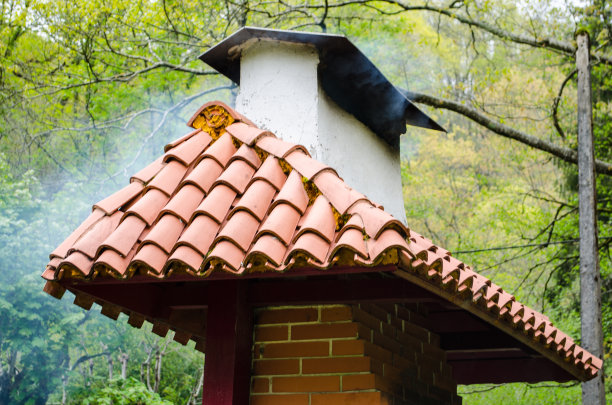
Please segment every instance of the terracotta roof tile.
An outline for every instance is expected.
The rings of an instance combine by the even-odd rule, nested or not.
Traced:
[[[255,169],[243,160],[234,160],[218,178],[214,184],[225,184],[231,188],[239,194],[243,193],[252,177],[255,172]]]
[[[181,144],[192,137],[196,134],[201,132],[201,129],[194,129],[196,130],[190,132],[170,143],[166,144],[164,148],[164,152],[166,152],[173,148],[174,148]]]
[[[136,197],[142,191],[143,187],[142,183],[137,182],[133,182],[128,185],[122,189],[101,201],[95,204],[94,204],[93,208],[98,208],[108,214],[113,213]]]
[[[286,245],[290,244],[292,239],[298,222],[300,218],[300,213],[291,205],[284,203],[279,203],[272,209],[267,218],[262,224],[257,235],[270,234],[276,237]]]
[[[150,189],[145,192],[146,193],[127,210],[125,215],[133,214],[139,217],[150,226],[156,219],[160,211],[169,201],[169,196],[156,189]]]
[[[358,201],[363,200],[369,207],[371,205],[364,195],[354,190],[344,183],[334,172],[328,171],[323,171],[316,176],[314,182],[317,187],[329,200],[336,209],[342,214],[346,213],[346,211]]]
[[[260,221],[263,219],[266,214],[276,192],[275,188],[268,182],[261,180],[257,180],[250,185],[230,214],[231,214],[239,210],[244,210],[250,213]]]
[[[185,178],[181,184],[192,184],[200,188],[205,193],[207,193],[214,182],[223,171],[223,167],[215,160],[211,158],[206,158],[201,160]]]
[[[305,212],[309,199],[300,175],[297,171],[293,170],[289,175],[283,186],[273,201],[271,208],[275,208],[278,204],[285,203],[290,205],[301,214]]]
[[[218,223],[222,222],[226,216],[237,194],[236,192],[229,187],[223,184],[218,184],[212,189],[208,195],[196,209],[193,215],[200,214],[205,214],[209,216]]]
[[[81,236],[68,251],[69,254],[75,251],[81,252],[93,260],[100,244],[118,227],[122,214],[121,212],[116,212],[111,215],[103,217]]]
[[[425,286],[450,300],[462,300],[461,306],[496,326],[505,325],[531,339],[530,344],[542,352],[569,362],[592,376],[601,368],[602,362],[578,346],[544,316],[516,301],[514,297],[421,235],[407,228],[380,207],[344,183],[332,169],[310,157],[305,148],[277,139],[273,134],[254,127],[242,116],[221,103],[207,103],[189,122],[196,130],[166,146],[166,154],[133,176],[132,183],[94,206],[92,213],[52,254],[42,277],[49,281],[44,290],[59,298],[64,290],[57,281],[62,279],[108,277],[126,278],[139,273],[162,279],[175,271],[184,271],[205,277],[216,271],[224,271],[239,275],[247,272],[290,271],[295,267],[310,267],[324,270],[336,265],[373,267],[379,264],[395,264],[398,270],[394,274]],[[168,325],[157,322],[153,328],[162,335],[168,331]],[[103,311],[112,318],[118,315],[117,308],[107,306]],[[83,306],[91,305],[91,299],[78,298]],[[134,325],[142,324],[143,319],[133,318]]]
[[[376,260],[383,254],[391,249],[396,249],[408,251],[408,247],[406,242],[402,235],[395,231],[396,230],[388,229],[381,233],[379,237],[375,239],[370,239],[370,243],[368,243],[370,257],[372,260]]]
[[[75,231],[50,254],[50,259],[53,259],[55,257],[60,258],[64,258],[68,251],[85,231],[95,224],[99,220],[104,217],[105,213],[100,209],[94,208],[93,212],[87,218]]]
[[[204,256],[190,246],[186,245],[182,245],[177,247],[168,260],[168,265],[171,265],[176,262],[183,264],[189,267],[191,272],[197,272],[202,264],[204,259]]]
[[[275,267],[281,266],[286,252],[286,246],[277,237],[268,234],[264,234],[257,239],[245,260],[251,262],[257,261],[262,255],[265,260],[262,264],[263,265],[267,264],[266,261],[271,263]]]
[[[90,258],[78,251],[74,251],[67,256],[59,265],[58,268],[62,268],[63,272],[69,271],[73,271],[75,270],[82,274],[75,274],[76,277],[83,276],[87,276],[91,273],[93,262]]]
[[[260,139],[266,136],[274,136],[271,132],[254,127],[241,122],[237,122],[227,127],[226,131],[239,140],[247,145],[251,146],[255,143]]]
[[[324,239],[325,239],[328,244],[332,242],[335,236],[336,220],[332,211],[332,207],[327,199],[322,195],[318,196],[313,204],[304,215],[304,220],[299,231],[294,238],[294,243],[303,233],[308,232],[316,233]]]
[[[368,259],[369,256],[365,240],[363,234],[360,230],[354,228],[350,228],[343,231],[332,251],[330,256],[335,256],[339,251],[341,249],[347,249],[352,251],[358,255],[364,260]]]
[[[228,220],[226,224],[221,230],[216,238],[215,243],[222,240],[228,240],[240,248],[245,252],[248,250],[252,242],[256,232],[260,224],[257,218],[245,211],[238,211]]]
[[[263,137],[256,142],[256,146],[260,148],[266,152],[278,158],[285,158],[289,154],[295,151],[301,151],[306,154],[308,154],[308,152],[303,146],[290,143],[282,140],[275,137]]]
[[[116,252],[125,257],[137,242],[147,225],[142,219],[134,215],[127,215],[121,222],[117,228],[99,245],[97,253],[99,254],[101,250],[106,248],[115,250]]]
[[[241,265],[245,255],[244,251],[234,243],[226,240],[221,240],[215,244],[213,249],[209,254],[206,260],[206,263],[210,263],[213,267],[219,264],[225,264],[230,267],[225,270],[235,273],[242,273]]]
[[[232,137],[229,133],[225,133],[218,139],[206,150],[202,156],[202,158],[210,157],[218,162],[222,167],[226,166],[230,158],[236,153],[237,149],[232,141]]]
[[[300,235],[297,239],[295,243],[290,249],[287,257],[285,260],[286,264],[290,259],[295,257],[300,254],[315,259],[318,263],[322,264],[326,262],[327,256],[330,246],[329,242],[328,242],[316,233],[311,232],[307,232]]]
[[[177,245],[181,246],[183,245],[188,246],[197,251],[200,255],[205,256],[209,250],[219,230],[219,224],[212,218],[206,215],[197,215],[188,226],[179,239]]]
[[[199,188],[189,184],[186,184],[179,188],[179,190],[170,200],[160,213],[171,213],[182,219],[182,221],[187,223],[194,211],[204,198],[204,192]]]
[[[154,188],[159,190],[168,196],[171,196],[176,187],[185,175],[188,167],[177,161],[168,161],[166,164],[147,186],[147,188]]]
[[[148,183],[164,166],[163,159],[163,155],[153,162],[135,174],[130,178],[130,181],[138,181],[144,184]]]
[[[141,264],[149,268],[158,274],[161,273],[168,259],[168,256],[159,246],[152,244],[148,244],[140,246],[141,247],[134,257],[133,264]]]
[[[165,214],[160,219],[151,229],[147,236],[142,242],[143,245],[150,243],[156,245],[168,254],[169,254],[177,241],[184,228],[184,225],[180,218],[171,214]]]
[[[94,264],[94,270],[98,271],[107,269],[112,272],[116,273],[120,276],[124,276],[136,252],[136,247],[134,246],[127,255],[124,256],[119,254],[113,250],[106,250],[101,253],[98,257]]]
[[[269,156],[262,164],[258,170],[252,178],[252,182],[259,180],[265,181],[272,185],[277,191],[281,189],[287,178],[283,171],[277,158],[273,156]]]
[[[324,171],[330,171],[335,173],[335,170],[324,164],[320,162],[313,159],[302,151],[298,150],[288,154],[285,159],[293,168],[299,172],[302,176],[312,180],[315,176]]]
[[[173,159],[180,161],[183,165],[188,166],[199,156],[212,140],[210,135],[202,131],[198,131],[179,145],[168,150],[164,156],[164,162],[167,162]]]
[[[230,163],[236,160],[242,160],[249,164],[255,170],[259,168],[261,164],[261,161],[258,156],[256,151],[251,147],[244,143],[230,159],[228,163]]]

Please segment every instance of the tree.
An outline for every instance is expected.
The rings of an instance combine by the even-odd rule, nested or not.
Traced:
[[[576,264],[573,240],[577,237],[575,189],[574,32],[579,23],[586,26],[595,42],[593,46],[595,93],[596,155],[599,160],[599,226],[603,236],[610,235],[611,183],[610,94],[610,5],[598,0],[585,7],[563,10],[546,1],[533,0],[517,6],[513,2],[463,1],[425,1],[421,3],[363,0],[296,2],[161,0],[157,2],[74,2],[13,0],[4,3],[0,29],[0,149],[6,162],[0,172],[33,196],[43,196],[44,201],[32,205],[30,214],[18,210],[27,209],[33,198],[12,199],[11,211],[2,211],[0,238],[8,244],[1,275],[18,281],[22,274],[36,274],[54,243],[53,237],[37,245],[38,229],[45,229],[44,234],[65,235],[90,205],[126,181],[126,176],[151,160],[164,143],[183,129],[184,122],[206,95],[232,100],[232,86],[198,61],[196,56],[244,24],[345,33],[357,41],[394,82],[409,90],[414,102],[437,108],[430,113],[443,122],[451,135],[435,139],[468,148],[447,178],[449,204],[434,198],[433,211],[415,209],[411,218],[452,250],[476,250],[496,241],[499,246],[533,244],[508,258],[503,250],[481,259],[475,252],[470,259],[502,285],[508,282],[531,304],[557,312],[570,330],[575,323]],[[103,355],[73,365],[83,358],[105,352],[88,334],[82,343],[70,347],[68,359],[58,358],[49,362],[69,370],[66,385],[67,394],[77,397],[76,386],[89,383],[102,385],[108,381],[108,359]],[[127,376],[139,375],[135,365],[147,358],[142,348],[132,343],[139,338],[132,336],[104,343],[129,354]],[[603,290],[610,291],[609,239],[601,239]],[[505,231],[493,240],[471,236],[485,226]],[[41,249],[14,265],[15,251],[30,251],[33,244]],[[20,300],[11,317],[35,311]],[[609,292],[604,297],[604,322],[610,322],[610,298]],[[480,160],[482,153],[491,154],[508,166],[501,169],[496,161]],[[92,329],[110,327],[93,315]],[[78,322],[84,314],[72,309],[65,311]],[[119,374],[118,358],[112,357],[114,376]],[[24,271],[17,276],[7,270],[16,266]],[[529,292],[546,289],[544,298]],[[407,147],[416,147],[416,142],[405,137]],[[79,201],[79,209],[65,209]],[[447,157],[458,151],[446,149]],[[458,114],[441,114],[444,109]],[[11,293],[2,290],[2,299]],[[193,384],[199,371],[194,369]]]

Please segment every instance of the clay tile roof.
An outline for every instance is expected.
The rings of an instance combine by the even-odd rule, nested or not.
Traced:
[[[333,169],[313,159],[303,147],[280,140],[270,133],[257,128],[241,115],[222,103],[206,103],[188,122],[195,130],[167,145],[163,156],[133,176],[129,185],[95,205],[91,214],[52,254],[42,277],[47,280],[45,291],[59,297],[64,289],[57,281],[64,279],[129,278],[137,274],[159,278],[183,272],[204,278],[218,272],[239,275],[264,271],[283,272],[306,267],[324,271],[335,266],[359,266],[375,270],[378,265],[396,265],[395,274],[445,298],[510,334],[527,336],[529,345],[552,358],[572,364],[588,377],[595,376],[603,362],[578,346],[543,315],[517,302],[515,298],[424,237],[409,229],[379,206],[345,184]],[[115,317],[115,308],[108,306],[102,310]],[[92,302],[76,301],[79,306],[90,307]],[[130,319],[130,323],[141,324],[143,319]]]

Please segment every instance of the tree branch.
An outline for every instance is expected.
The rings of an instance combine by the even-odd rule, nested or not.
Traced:
[[[479,111],[473,108],[448,99],[444,99],[420,93],[411,92],[400,89],[401,92],[409,99],[414,102],[445,109],[458,113],[470,119],[497,134],[550,154],[568,163],[577,164],[577,152],[569,148],[557,145],[551,142],[536,137],[498,122],[490,118]],[[595,164],[597,173],[612,176],[612,164],[596,159]]]

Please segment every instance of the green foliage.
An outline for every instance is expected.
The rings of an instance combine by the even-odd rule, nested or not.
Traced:
[[[2,3],[0,22],[0,403],[36,404],[48,402],[85,403],[187,403],[201,376],[203,358],[193,350],[127,326],[123,314],[117,322],[102,317],[96,309],[85,313],[65,299],[58,303],[41,292],[40,275],[48,255],[87,215],[92,203],[123,186],[129,175],[156,157],[166,142],[185,132],[184,122],[201,103],[217,97],[231,102],[231,91],[203,92],[228,83],[198,61],[196,56],[244,24],[346,33],[372,58],[391,81],[404,88],[438,94],[476,108],[507,125],[569,147],[575,147],[575,90],[571,79],[559,99],[558,119],[567,137],[561,138],[551,122],[550,111],[561,82],[574,68],[570,57],[521,45],[438,14],[402,10],[397,3],[380,1],[326,8],[327,2],[222,2],[183,0],[152,2],[114,0],[108,1],[10,0]],[[456,254],[527,304],[546,311],[557,325],[577,339],[580,333],[576,245],[544,245],[577,237],[575,168],[556,164],[548,156],[495,137],[470,121],[433,110],[429,113],[449,130],[448,134],[410,132],[403,138],[405,202],[410,227],[455,252],[543,242],[537,247]],[[518,5],[511,1],[453,2],[451,13],[465,15],[509,32],[571,41],[578,25],[588,29],[595,49],[609,53],[612,44],[611,7],[608,1],[594,0],[566,10],[555,2],[531,0]],[[576,403],[579,387],[555,388],[510,384],[478,393],[465,394],[465,403]],[[612,77],[608,65],[596,64],[593,69],[596,154],[601,160],[612,161]],[[600,240],[608,373],[612,343],[612,239]],[[599,232],[612,237],[612,177],[598,177]],[[128,354],[126,379],[109,378],[120,374],[120,354]],[[154,373],[160,352],[161,378],[155,385]],[[447,2],[430,1],[429,6],[448,6]],[[464,392],[484,387],[463,387]]]
[[[114,404],[135,405],[171,405],[174,403],[162,399],[159,394],[149,391],[143,383],[133,377],[126,379],[117,379],[109,381],[104,388],[98,390],[94,390],[86,397],[82,399],[82,404],[87,405],[110,405]]]

